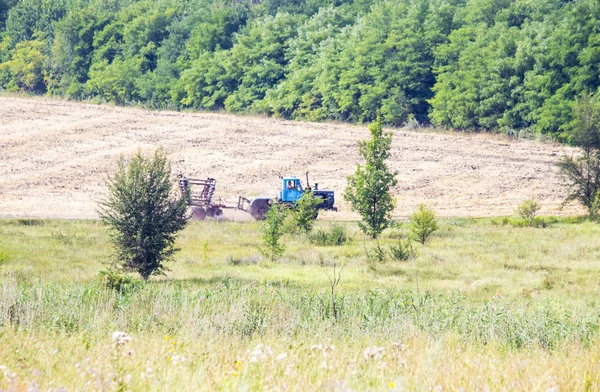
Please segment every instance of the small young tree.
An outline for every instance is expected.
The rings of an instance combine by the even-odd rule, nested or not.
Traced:
[[[391,213],[395,205],[395,201],[391,193],[391,188],[397,184],[396,176],[397,172],[390,170],[385,161],[389,158],[392,139],[392,133],[383,133],[381,119],[379,118],[369,126],[372,140],[364,141],[359,141],[359,152],[364,161],[363,165],[359,164],[354,174],[348,177],[348,183],[344,196],[350,203],[352,210],[359,213],[363,222],[359,222],[359,226],[364,233],[375,239],[387,228],[391,221]]]
[[[409,230],[413,239],[422,244],[424,244],[430,235],[438,229],[437,219],[434,211],[423,204],[420,204],[418,209],[410,216]]]
[[[557,164],[570,190],[566,202],[574,200],[578,201],[588,209],[590,216],[594,214],[593,208],[597,193],[600,189],[600,104],[592,100],[588,95],[575,104],[573,109],[574,119],[570,125],[569,136],[570,142],[581,148],[581,153],[574,156],[564,156]]]
[[[260,249],[264,257],[269,258],[272,262],[283,254],[285,250],[285,246],[279,242],[281,236],[285,233],[284,224],[287,212],[281,204],[274,203],[269,209],[266,215],[266,219],[262,222],[261,229],[264,247]]]
[[[123,157],[119,160],[116,174],[107,180],[108,198],[100,204],[100,216],[103,222],[110,226],[112,242],[116,248],[117,263],[124,271],[137,271],[146,281],[151,276],[164,270],[164,264],[177,250],[174,246],[176,235],[187,224],[187,198],[175,197],[170,176],[171,170],[165,151],[159,148],[152,157],[145,157],[140,150],[128,161]]]
[[[305,191],[292,210],[291,214],[292,220],[291,224],[293,229],[304,233],[309,233],[312,229],[318,212],[316,207],[322,201],[316,198],[315,198],[312,191]]]
[[[528,226],[533,226],[536,219],[537,213],[541,207],[541,204],[536,200],[533,195],[532,198],[526,200],[518,206],[517,211],[520,216],[527,222]]]

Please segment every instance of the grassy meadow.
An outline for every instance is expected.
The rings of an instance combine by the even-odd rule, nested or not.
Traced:
[[[106,228],[96,221],[0,220],[0,391],[73,390],[415,390],[600,390],[600,225],[577,218],[545,218],[542,227],[523,227],[513,218],[490,219],[444,219],[426,246],[416,245],[417,257],[408,261],[367,262],[365,251],[376,244],[362,235],[354,222],[343,224],[353,241],[341,246],[316,246],[301,236],[285,235],[286,253],[278,263],[265,262],[260,254],[261,233],[257,222],[192,222],[179,237],[177,259],[168,264],[171,271],[146,283],[135,281],[119,290],[108,289],[99,274],[112,259]],[[386,231],[379,244],[386,249],[407,235],[403,224]],[[127,333],[131,340],[112,341],[115,330]],[[332,291],[330,280],[341,275],[341,281]],[[320,221],[317,227],[327,229],[328,224]]]

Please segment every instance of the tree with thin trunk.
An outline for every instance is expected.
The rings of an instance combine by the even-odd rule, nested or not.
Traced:
[[[600,103],[595,101],[590,96],[584,96],[580,101],[576,102],[573,109],[574,119],[569,126],[569,141],[580,148],[578,153],[570,156],[566,155],[561,158],[557,165],[568,187],[570,192],[565,202],[576,200],[588,209],[590,215],[595,215],[594,202],[600,188]]]
[[[124,271],[137,271],[146,281],[154,274],[162,273],[165,269],[164,263],[171,258],[177,250],[174,246],[177,233],[184,228],[188,219],[187,206],[187,197],[176,196],[171,179],[171,168],[165,151],[160,147],[152,157],[145,157],[140,150],[130,159],[120,158],[116,174],[107,180],[108,196],[100,205],[100,216],[103,222],[110,226],[111,240],[116,249],[116,260],[113,266]]]
[[[390,156],[392,133],[383,133],[381,118],[369,125],[371,136],[370,140],[359,141],[359,153],[365,163],[357,165],[355,173],[347,178],[348,183],[344,195],[345,199],[349,201],[352,210],[360,214],[363,219],[358,225],[364,233],[375,239],[387,228],[391,221],[391,214],[395,205],[395,200],[390,189],[397,184],[397,172],[392,170],[387,166],[386,161]]]

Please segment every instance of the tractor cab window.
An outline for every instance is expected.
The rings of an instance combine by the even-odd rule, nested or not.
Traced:
[[[295,186],[294,181],[290,180],[289,180],[287,185],[287,189],[292,190],[290,189],[295,189]]]

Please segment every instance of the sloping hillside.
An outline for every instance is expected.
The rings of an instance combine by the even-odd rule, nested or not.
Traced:
[[[328,219],[354,219],[342,197],[347,177],[358,162],[356,142],[368,136],[367,127],[338,124],[297,122],[266,118],[244,117],[224,114],[163,112],[75,103],[35,98],[0,97],[0,216],[25,217],[96,218],[96,203],[105,194],[104,179],[113,171],[118,155],[164,146],[171,156],[174,172],[182,171],[191,176],[210,176],[218,179],[217,195],[233,204],[238,196],[275,195],[279,185],[278,174],[304,176],[305,171],[310,171],[311,181],[335,190],[340,212],[325,214]],[[399,171],[399,184],[395,190],[398,202],[396,212],[397,217],[405,217],[421,202],[429,203],[441,216],[496,216],[513,214],[516,205],[533,194],[542,202],[544,214],[566,214],[580,211],[575,205],[559,210],[565,195],[553,164],[566,151],[563,146],[491,136],[412,131],[400,129],[394,135],[392,167]]]

